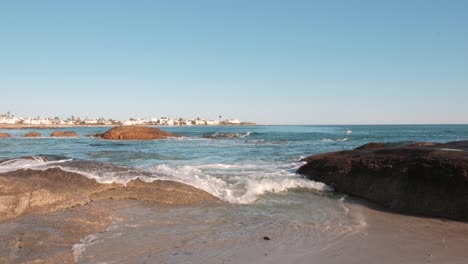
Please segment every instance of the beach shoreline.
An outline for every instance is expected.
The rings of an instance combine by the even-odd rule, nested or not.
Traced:
[[[85,128],[110,128],[119,126],[121,125],[98,125],[94,124],[90,125],[40,125],[18,124],[0,124],[0,129],[10,130],[17,129],[42,129],[62,129]],[[229,124],[207,125],[193,125],[189,126],[185,125],[175,125],[171,126],[167,125],[143,125],[141,126],[156,127],[168,128],[175,127],[231,127],[254,126],[259,126],[254,123],[246,123],[244,124]]]
[[[307,179],[296,173],[308,155],[355,149],[369,142],[388,141],[400,142],[427,137],[433,142],[447,142],[464,139],[468,126],[446,128],[442,126],[420,127],[353,127],[353,132],[348,141],[335,141],[343,137],[343,127],[244,127],[214,128],[208,127],[167,129],[184,136],[167,140],[97,140],[83,135],[101,133],[105,129],[95,128],[65,129],[74,131],[81,136],[58,140],[46,137],[29,140],[24,137],[25,131],[11,131],[12,138],[0,141],[0,211],[7,212],[0,222],[0,263],[36,262],[47,263],[205,263],[343,263],[463,263],[468,257],[464,249],[468,243],[468,222],[398,214],[367,201],[333,191],[325,184]],[[452,151],[454,156],[462,153],[453,146],[443,144],[438,151]],[[216,139],[206,139],[203,135],[222,135]],[[375,144],[370,144],[363,151],[370,153]],[[189,195],[184,190],[204,195]],[[230,133],[242,136],[229,138]]]

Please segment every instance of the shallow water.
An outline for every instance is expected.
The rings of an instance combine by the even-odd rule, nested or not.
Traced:
[[[295,172],[301,164],[300,159],[312,154],[349,149],[371,142],[398,142],[429,141],[444,142],[468,139],[468,125],[419,126],[266,126],[244,127],[164,127],[164,129],[183,136],[182,138],[151,141],[108,141],[83,136],[104,131],[106,128],[70,128],[81,135],[77,138],[25,138],[21,136],[32,130],[0,130],[12,134],[12,138],[0,140],[0,159],[24,156],[38,156],[34,159],[16,159],[0,164],[0,173],[23,168],[41,169],[56,167],[79,173],[104,183],[117,182],[125,183],[134,178],[150,181],[164,179],[179,181],[204,190],[220,198],[225,203],[176,208],[159,208],[139,207],[123,209],[117,212],[118,217],[105,233],[90,235],[74,246],[76,258],[80,263],[94,263],[98,262],[115,263],[121,261],[133,263],[187,263],[233,263],[242,255],[246,261],[252,256],[252,260],[259,261],[259,255],[266,260],[272,253],[307,245],[307,252],[321,251],[367,228],[366,215],[350,206],[340,195],[333,194],[327,186],[301,178]],[[240,137],[233,139],[202,139],[202,135],[216,133],[237,133]],[[44,135],[49,135],[53,130],[37,130]],[[60,157],[44,157],[40,154],[56,155]],[[108,254],[110,250],[123,254]],[[262,240],[266,235],[272,240]]]
[[[231,263],[245,253],[257,248],[256,255],[263,258],[279,247],[284,247],[292,250],[305,244],[309,245],[309,249],[318,251],[349,235],[359,231],[363,224],[345,216],[338,200],[324,196],[311,197],[307,192],[293,192],[294,202],[286,202],[276,195],[267,195],[252,205],[214,204],[175,208],[157,208],[133,206],[117,212],[118,219],[103,233],[90,235],[74,246],[75,256],[79,263],[117,263],[121,261],[133,263],[193,263]],[[109,256],[110,251],[116,252]]]

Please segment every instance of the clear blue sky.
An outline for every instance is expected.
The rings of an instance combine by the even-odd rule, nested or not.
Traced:
[[[267,124],[450,123],[468,123],[468,1],[443,0],[437,1],[356,1],[352,0],[330,1],[215,0],[211,1],[96,1],[26,1],[0,1],[0,112],[10,111],[20,115],[81,116],[118,118],[164,116],[180,117],[235,118]]]

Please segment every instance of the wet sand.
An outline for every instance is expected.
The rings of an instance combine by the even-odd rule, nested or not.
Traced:
[[[35,213],[0,222],[0,263],[75,263],[72,247],[74,244],[79,243],[80,239],[90,234],[103,232],[112,221],[111,211],[116,208],[118,203],[113,201],[105,201],[101,202],[95,202],[89,205],[59,210],[55,212],[43,213]]]
[[[373,209],[363,205],[344,202],[353,219],[347,223],[294,220],[295,216],[283,217],[276,214],[282,210],[259,213],[253,213],[244,206],[212,204],[198,205],[176,208],[164,208],[145,205],[135,205],[114,211],[120,221],[114,221],[105,232],[88,236],[75,246],[75,256],[78,263],[238,263],[465,263],[468,256],[466,249],[468,244],[468,223],[400,215]],[[108,254],[112,251],[119,253]]]
[[[402,215],[381,210],[372,209],[366,205],[356,204],[348,204],[349,209],[355,213],[360,214],[364,217],[366,223],[364,228],[352,234],[343,237],[335,243],[330,244],[318,251],[310,251],[307,244],[303,245],[294,252],[286,250],[274,250],[270,252],[270,259],[257,259],[255,263],[328,263],[332,264],[345,263],[442,263],[466,263],[468,258],[468,223],[429,218]],[[246,263],[256,255],[255,251],[250,251],[249,254],[243,254],[235,263]]]

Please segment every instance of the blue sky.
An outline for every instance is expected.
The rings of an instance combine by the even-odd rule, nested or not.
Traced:
[[[121,119],[132,117],[170,116],[175,117],[238,118],[263,124],[375,124],[398,123],[468,123],[468,1],[359,1],[355,0],[329,1],[230,1],[226,0],[197,1],[24,1],[0,1],[0,112],[10,111],[20,115],[111,117]]]

